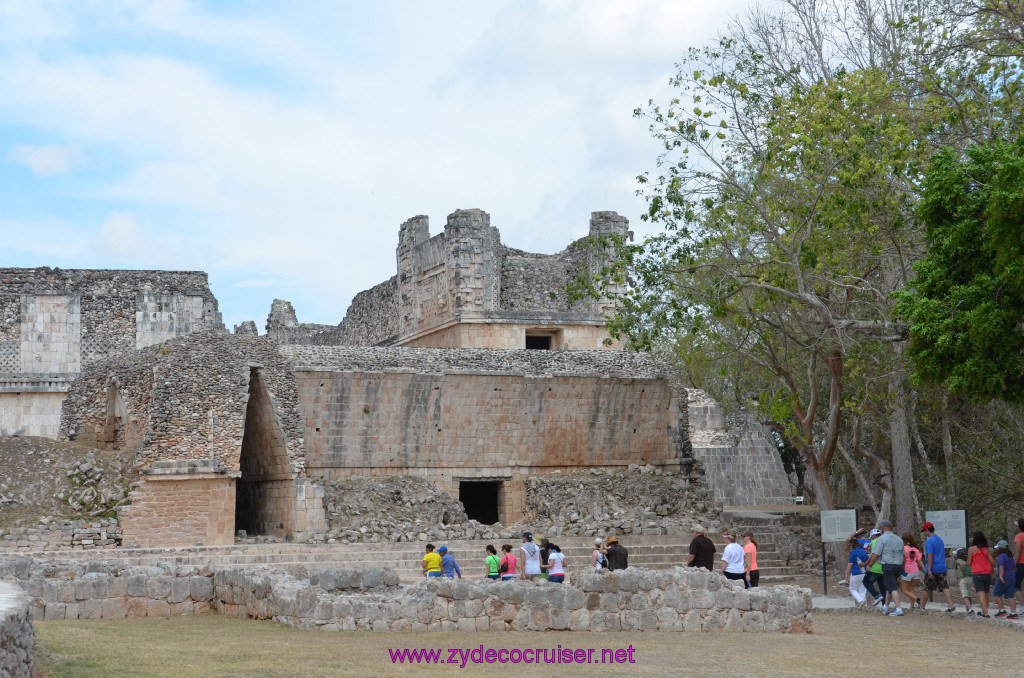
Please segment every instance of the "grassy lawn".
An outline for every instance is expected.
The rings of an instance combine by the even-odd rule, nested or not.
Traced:
[[[547,633],[401,633],[300,631],[269,622],[222,618],[211,614],[162,618],[36,622],[39,644],[36,675],[43,678],[73,677],[228,676],[345,676],[438,675],[465,676],[532,675],[669,676],[777,676],[862,675],[901,676],[944,675],[1016,675],[1016,655],[1024,636],[1021,632],[968,621],[913,614],[897,620],[877,614],[819,614],[815,614],[815,634],[807,636],[764,634]],[[486,648],[623,648],[633,645],[635,664],[614,665],[562,665],[492,664],[395,666],[389,658],[388,648],[476,648],[482,644]]]

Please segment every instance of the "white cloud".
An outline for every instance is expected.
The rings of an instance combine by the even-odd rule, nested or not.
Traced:
[[[84,161],[81,151],[76,145],[59,145],[55,144],[41,145],[26,145],[18,144],[8,156],[10,160],[22,164],[31,169],[33,173],[39,176],[53,176],[66,173],[72,168],[82,166]]]
[[[303,320],[337,323],[353,294],[394,275],[398,224],[414,214],[429,214],[435,234],[454,209],[478,207],[488,211],[507,245],[552,253],[586,232],[590,210],[617,209],[636,223],[643,204],[634,195],[634,177],[652,165],[659,149],[631,110],[662,91],[676,59],[722,27],[726,12],[739,11],[748,1],[623,3],[619,0],[580,2],[298,4],[277,16],[254,16],[264,10],[252,5],[241,18],[217,7],[173,0],[130,0],[100,11],[80,5],[38,10],[6,27],[0,0],[0,31],[16,48],[0,49],[0,116],[52,138],[76,140],[105,166],[74,186],[75,198],[91,206],[89,214],[108,215],[97,235],[95,215],[70,228],[90,234],[76,264],[201,268],[237,289],[236,301],[250,288],[260,312],[244,309],[242,316],[264,316],[274,295],[292,299]],[[30,167],[65,171],[84,163],[80,154],[28,164],[29,150],[10,157]],[[28,39],[10,41],[4,29],[30,22],[37,27]],[[36,45],[49,34],[62,35],[49,50]],[[76,49],[75,37],[84,37],[91,47]]]

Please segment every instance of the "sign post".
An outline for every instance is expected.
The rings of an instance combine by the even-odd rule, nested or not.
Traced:
[[[948,511],[926,511],[925,520],[934,524],[936,534],[940,536],[947,548],[966,548],[968,544],[967,512],[963,510],[952,510]]]
[[[853,533],[857,531],[858,519],[856,509],[847,509],[843,510],[822,510],[820,514],[821,526],[822,560],[823,592],[827,596],[827,573],[825,544],[843,542]]]

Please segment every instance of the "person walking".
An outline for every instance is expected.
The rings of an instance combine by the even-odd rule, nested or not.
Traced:
[[[984,618],[989,618],[988,610],[989,595],[992,584],[992,575],[994,559],[990,552],[987,540],[982,532],[978,531],[973,534],[971,545],[967,553],[967,560],[971,569],[972,582],[979,599],[980,610],[977,614]]]
[[[605,550],[609,571],[622,570],[628,568],[628,550],[619,543],[619,539],[615,536],[609,536],[606,541],[606,546]]]
[[[863,582],[865,575],[865,566],[869,557],[858,539],[854,537],[849,540],[850,550],[846,575],[850,592],[855,601],[856,608],[866,605],[867,599],[867,590],[864,586]]]
[[[495,547],[489,543],[485,548],[487,554],[485,557],[485,576],[489,579],[494,580],[498,580],[500,576],[501,561],[497,554]]]
[[[461,571],[452,554],[448,553],[448,550],[446,546],[441,546],[438,550],[438,552],[441,556],[441,566],[445,576],[448,578],[452,579],[456,578],[461,579]]]
[[[503,554],[501,558],[499,570],[501,574],[501,581],[507,581],[514,580],[516,577],[518,558],[512,552],[512,544],[503,544],[502,547]]]
[[[926,521],[922,526],[922,531],[926,536],[924,548],[925,578],[925,590],[920,600],[920,607],[922,611],[926,609],[933,593],[941,592],[945,598],[947,605],[946,613],[951,613],[955,611],[952,595],[948,584],[945,547],[944,543],[940,536],[936,534],[934,524]]]
[[[736,543],[735,536],[730,533],[727,533],[722,536],[726,541],[726,545],[723,551],[721,573],[725,575],[727,579],[745,581],[746,575],[744,564],[745,558],[743,548]]]
[[[563,583],[565,579],[564,561],[564,557],[559,547],[555,544],[549,543],[548,548],[548,561],[540,566],[548,571],[548,581],[555,583]]]
[[[995,545],[996,561],[996,578],[993,591],[993,595],[998,606],[998,610],[995,616],[1010,619],[1018,619],[1016,600],[1014,596],[1015,592],[1015,565],[1012,550],[1006,540],[1001,540]],[[1004,600],[1008,601],[1010,609],[1009,616],[1004,606]]]
[[[529,531],[523,533],[521,550],[523,555],[520,561],[520,570],[519,574],[524,578],[531,580],[536,580],[541,579],[540,556],[540,550],[538,546],[532,542],[533,536]]]
[[[914,608],[916,603],[919,607],[920,600],[916,594],[916,583],[924,567],[920,548],[914,536],[906,531],[901,537],[904,543],[904,564],[900,583],[903,593],[910,602],[910,610]]]
[[[1015,585],[1016,591],[1015,596],[1019,605],[1024,605],[1024,592],[1021,587],[1024,586],[1024,518],[1017,519],[1017,533],[1014,538],[1013,543],[1013,553],[1015,564],[1015,570],[1016,576]]]
[[[426,546],[426,552],[422,560],[424,577],[442,577],[441,564],[441,555],[434,551],[435,546],[429,542]]]
[[[692,528],[693,538],[689,547],[689,557],[685,565],[695,567],[702,567],[712,572],[714,568],[714,558],[716,551],[714,543],[706,536],[706,532],[702,526],[695,524]]]
[[[958,584],[966,610],[966,614],[971,615],[975,614],[972,605],[971,593],[973,589],[971,568],[967,559],[967,550],[963,548],[958,548],[954,554],[958,577]]]
[[[596,570],[600,570],[606,568],[607,564],[606,556],[603,549],[603,539],[599,537],[595,537],[594,543],[595,545],[592,555],[592,565]]]
[[[865,587],[873,597],[873,606],[877,606],[885,602],[885,592],[882,586],[882,572],[881,563],[877,561],[869,565],[865,574],[864,583]],[[882,533],[881,529],[875,528],[869,532],[869,542],[867,550],[869,554],[873,551],[875,543]]]
[[[884,590],[891,599],[892,606],[891,613],[888,603],[883,603],[881,607],[883,615],[898,616],[903,616],[904,612],[900,605],[899,588],[899,578],[903,567],[904,555],[904,543],[892,530],[892,523],[888,520],[883,520],[878,523],[882,533],[873,543],[869,562],[869,567],[879,562],[882,572],[882,582]]]
[[[746,573],[746,584],[747,588],[753,588],[758,586],[759,578],[759,573],[757,563],[757,544],[751,531],[747,531],[744,535],[744,543],[743,547],[744,553],[744,565]]]

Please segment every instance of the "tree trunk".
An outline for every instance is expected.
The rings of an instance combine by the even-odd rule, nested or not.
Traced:
[[[945,475],[947,490],[947,498],[948,502],[946,508],[953,511],[956,499],[954,490],[953,473],[954,455],[950,427],[948,408],[949,402],[949,396],[946,392],[943,397],[941,423],[941,429],[945,468]]]
[[[904,381],[904,372],[899,366],[902,361],[902,345],[894,344],[896,367],[890,375],[889,394],[891,402],[890,424],[891,455],[893,467],[893,488],[896,506],[896,530],[900,532],[912,530],[915,522],[914,493],[910,437],[906,406],[908,399]]]
[[[880,512],[879,505],[875,498],[875,495],[867,481],[861,470],[846,448],[840,443],[837,448],[850,467],[855,477],[872,507],[876,515]]]

